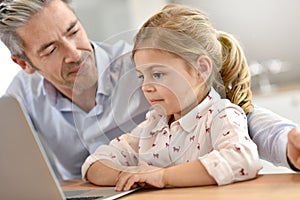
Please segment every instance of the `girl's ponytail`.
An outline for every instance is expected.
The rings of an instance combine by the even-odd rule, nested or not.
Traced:
[[[223,62],[220,72],[225,88],[226,95],[228,99],[230,99],[232,103],[236,104],[243,108],[246,114],[247,114],[253,110],[252,98],[252,94],[250,86],[250,82],[251,78],[250,73],[246,59],[246,58],[238,42],[231,35],[224,32],[218,32],[218,39],[222,45],[222,54]]]

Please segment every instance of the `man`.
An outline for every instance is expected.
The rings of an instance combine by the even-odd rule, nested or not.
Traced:
[[[15,96],[24,106],[40,138],[48,152],[53,164],[63,179],[81,178],[80,168],[86,157],[91,153],[101,144],[107,143],[113,138],[131,129],[144,119],[149,106],[139,88],[130,54],[131,47],[121,41],[113,45],[99,44],[89,41],[83,28],[66,0],[33,0],[29,1],[13,0],[0,0],[0,39],[9,48],[14,62],[21,66],[23,70],[15,78],[6,92],[7,95]],[[298,160],[300,149],[292,141],[288,143],[288,153],[286,153],[288,132],[297,125],[263,109],[257,108],[249,117],[250,133],[257,144],[262,157],[276,164],[289,167],[286,155],[288,155],[293,166],[300,168],[300,164]],[[289,139],[300,140],[300,132],[297,128],[289,133]]]
[[[7,95],[16,96],[27,110],[34,126],[46,148],[53,152],[53,162],[64,179],[80,177],[80,168],[85,158],[102,143],[106,143],[120,134],[130,130],[140,121],[144,119],[147,110],[149,106],[143,98],[143,94],[138,88],[132,62],[128,53],[131,48],[121,41],[113,46],[99,45],[95,43],[90,43],[83,28],[71,9],[62,0],[46,1],[38,1],[3,1],[0,7],[1,17],[1,40],[10,48],[13,61],[20,65],[24,71],[18,74],[7,91]],[[123,81],[127,83],[122,85]]]

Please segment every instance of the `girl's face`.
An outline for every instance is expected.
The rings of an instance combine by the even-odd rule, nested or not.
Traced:
[[[148,49],[144,49],[135,51],[134,59],[139,78],[143,82],[142,87],[145,96],[153,107],[161,113],[168,116],[174,115],[175,121],[181,117],[202,101],[202,99],[207,95],[202,92],[204,86],[203,81],[199,72],[181,58],[165,51]]]

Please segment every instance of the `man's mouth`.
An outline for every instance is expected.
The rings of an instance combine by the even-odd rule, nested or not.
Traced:
[[[68,73],[71,75],[77,74],[80,70],[82,68],[79,66],[75,67]]]
[[[79,75],[83,73],[83,72],[87,70],[88,66],[85,64],[87,63],[88,55],[86,55],[78,65],[76,65],[69,71],[69,75]]]
[[[86,62],[85,59],[82,63],[81,61],[81,64],[76,66],[69,71],[69,75],[79,75],[85,72],[88,68],[87,64],[86,66]]]

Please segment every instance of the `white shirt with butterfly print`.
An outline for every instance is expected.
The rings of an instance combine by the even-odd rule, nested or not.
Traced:
[[[146,120],[131,132],[123,135],[111,141],[109,145],[101,145],[93,154],[88,157],[82,167],[82,174],[84,178],[90,165],[96,161],[103,159],[111,161],[124,166],[135,166],[142,163],[160,167],[168,167],[199,159],[205,167],[208,172],[216,181],[218,185],[222,185],[254,178],[262,167],[258,154],[257,147],[248,135],[247,120],[245,113],[242,109],[226,99],[221,99],[219,94],[212,88],[209,94],[201,103],[180,119],[174,122],[169,126],[165,116],[161,115],[154,110],[148,112],[146,116]]]

